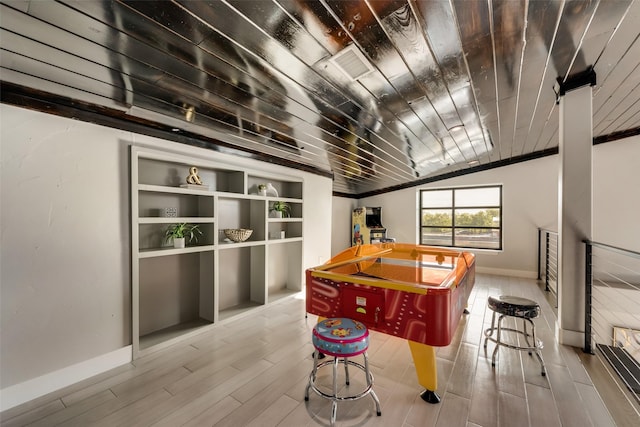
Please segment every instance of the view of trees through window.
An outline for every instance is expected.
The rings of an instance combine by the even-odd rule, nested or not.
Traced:
[[[472,187],[430,190],[421,190],[420,196],[421,202],[421,221],[420,226],[421,244],[429,245],[491,249],[501,249],[502,235],[502,225],[501,186],[491,186],[489,187]]]

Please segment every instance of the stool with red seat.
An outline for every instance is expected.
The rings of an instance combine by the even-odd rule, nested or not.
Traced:
[[[369,368],[367,352],[369,343],[369,333],[367,327],[362,323],[346,318],[330,318],[318,322],[313,330],[312,341],[315,348],[313,368],[305,392],[305,401],[308,401],[310,388],[319,395],[332,401],[331,426],[335,424],[337,409],[337,401],[356,400],[370,394],[375,403],[377,416],[381,416],[380,404],[378,398],[372,388],[374,380]],[[344,364],[345,370],[345,380],[347,387],[349,383],[349,377],[348,366],[350,365],[362,370],[366,378],[366,387],[361,391],[346,396],[338,394],[338,363]],[[318,370],[329,365],[333,365],[332,393],[328,393],[320,389],[316,383]],[[318,362],[321,353],[326,355],[333,356],[334,359],[319,363]],[[358,363],[349,359],[363,354],[364,364]]]

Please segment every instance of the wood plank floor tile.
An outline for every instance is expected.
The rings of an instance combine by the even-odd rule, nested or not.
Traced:
[[[562,425],[568,427],[580,427],[593,425],[590,418],[586,413],[586,409],[585,404],[577,390],[575,383],[573,383],[571,376],[567,367],[560,366],[552,364],[548,366],[548,375],[554,397]]]
[[[6,416],[2,416],[2,426],[10,427],[21,426],[29,424],[39,420],[48,419],[49,417],[53,417],[66,408],[60,399],[55,400],[51,401],[12,417]]]
[[[447,392],[444,397],[437,421],[435,425],[437,427],[466,427],[468,416],[470,400]]]
[[[484,426],[496,426],[498,423],[498,385],[497,373],[491,366],[490,362],[482,356],[478,361],[473,382],[473,388],[471,396],[468,420]]]
[[[498,350],[495,368],[498,374],[498,389],[503,392],[524,398],[525,397],[524,380],[524,376],[522,368],[521,352],[503,347]],[[491,353],[486,354],[490,363],[491,360]],[[493,351],[491,344],[487,349]]]
[[[526,426],[528,423],[528,411],[526,399],[522,397],[513,395],[499,390],[498,395],[498,426],[501,427]]]
[[[158,407],[162,402],[166,402],[170,397],[169,393],[162,389],[156,392],[148,394],[132,403],[126,405],[118,410],[111,413],[107,416],[92,424],[94,427],[107,427],[133,425],[148,425],[147,417],[150,409]]]
[[[263,361],[250,369],[247,369],[227,378],[216,383],[210,383],[207,381],[202,384],[197,384],[193,387],[185,390],[181,393],[174,396],[166,402],[164,402],[162,407],[156,409],[150,416],[158,426],[170,427],[183,424],[202,413],[209,410],[214,405],[228,397],[231,392],[246,384],[251,382],[254,377],[271,365],[267,361]],[[161,420],[157,419],[159,415],[163,417]]]
[[[209,407],[209,408],[189,421],[183,424],[183,427],[195,427],[212,426],[242,405],[241,403],[229,396],[227,396],[218,402]]]
[[[446,391],[455,395],[469,399],[471,397],[472,387],[476,373],[476,367],[478,359],[478,347],[467,343],[462,342],[460,346],[457,357],[454,363],[454,368],[448,382]]]
[[[371,397],[339,404],[337,423],[339,427],[384,426],[404,427],[445,426],[486,427],[524,425],[548,427],[561,426],[639,426],[637,413],[618,409],[610,415],[589,377],[593,371],[601,384],[607,369],[593,370],[594,356],[580,356],[578,350],[555,343],[556,314],[535,280],[479,274],[468,304],[470,313],[461,320],[450,345],[436,349],[439,404],[428,404],[419,397],[422,391],[406,340],[371,331],[369,352],[370,366],[375,378],[374,388],[381,402],[382,416],[377,418]],[[131,363],[49,394],[0,414],[1,426],[119,426],[134,427],[152,425],[159,427],[189,426],[270,427],[328,426],[331,403],[312,392],[308,402],[304,402],[304,392],[312,365],[311,331],[318,319],[314,315],[304,316],[304,299],[293,297],[259,309],[251,315],[225,320],[187,339],[138,359]],[[538,336],[544,341],[543,356],[547,365],[548,376],[541,376],[538,361],[524,352],[501,348],[496,368],[491,367],[492,342],[486,354],[482,346],[484,329],[490,325],[492,311],[487,308],[487,296],[505,294],[524,296],[541,303],[542,316],[536,320]],[[364,374],[351,368],[352,382],[350,386],[341,385],[341,391],[365,386]],[[319,382],[330,383],[330,375],[324,372],[317,377]],[[618,403],[624,395],[618,388],[612,395]]]
[[[52,414],[34,423],[29,423],[30,427],[47,427],[53,425],[57,425],[63,422],[71,419],[79,415],[89,411],[106,402],[116,399],[116,397],[111,390],[104,390],[104,391],[93,395],[68,407],[65,407],[54,414]]]
[[[246,427],[252,427],[275,426],[279,424],[289,413],[291,413],[300,402],[291,398],[286,395],[282,395],[271,405],[266,409],[260,413],[250,422],[246,424]]]
[[[171,398],[171,396],[165,389],[161,389],[148,394],[142,398],[135,402],[126,402],[119,399],[111,400],[100,405],[93,409],[60,424],[59,426],[70,427],[130,425],[136,425],[135,417],[147,408],[159,405]],[[145,425],[140,419],[139,425]]]
[[[586,411],[591,419],[594,426],[603,427],[615,427],[615,423],[594,387],[593,385],[585,384],[582,382],[576,382],[576,387],[585,405]]]
[[[529,425],[532,427],[559,427],[562,425],[559,417],[558,412],[554,398],[550,388],[537,386],[532,384],[526,384],[527,402],[529,413]]]

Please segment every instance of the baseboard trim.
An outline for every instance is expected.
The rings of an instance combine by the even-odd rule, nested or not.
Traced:
[[[570,346],[580,348],[584,347],[584,332],[561,329],[557,324],[556,329],[556,338],[557,342],[561,344]]]
[[[476,272],[478,273],[499,275],[500,276],[506,276],[522,278],[533,279],[537,279],[537,273],[532,271],[503,269],[483,267],[476,265]]]
[[[38,377],[0,390],[0,412],[14,407],[44,395],[50,393],[101,373],[125,364],[132,362],[132,346],[130,345],[117,350]]]

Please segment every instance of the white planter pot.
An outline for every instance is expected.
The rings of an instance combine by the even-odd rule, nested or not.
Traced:
[[[185,239],[184,237],[182,238],[174,238],[173,240],[174,248],[185,248]]]
[[[282,218],[282,212],[280,211],[271,211],[271,218]]]
[[[267,191],[265,188],[264,190],[259,190],[258,193],[260,196],[265,196],[267,195]]]

